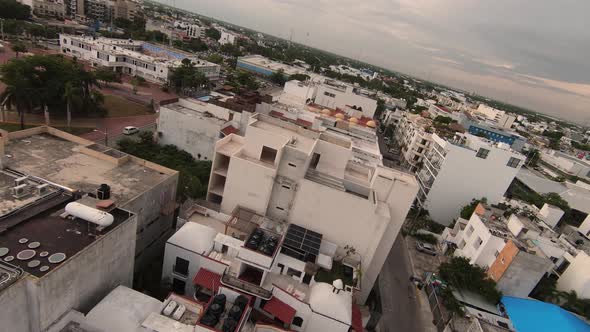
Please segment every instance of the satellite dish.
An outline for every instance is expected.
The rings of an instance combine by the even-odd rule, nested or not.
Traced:
[[[16,258],[20,260],[28,260],[32,258],[36,255],[36,251],[30,249],[26,249],[21,251],[17,254]]]
[[[9,250],[8,248],[2,247],[0,249],[0,257],[2,257],[6,255],[7,253],[8,255]]]
[[[63,253],[56,253],[49,256],[48,261],[53,264],[57,264],[62,262],[66,259],[66,255]]]
[[[30,268],[34,268],[40,265],[42,263],[38,260],[33,260],[31,261],[26,265]]]
[[[28,248],[33,249],[35,249],[41,246],[40,242],[32,242],[28,244]]]

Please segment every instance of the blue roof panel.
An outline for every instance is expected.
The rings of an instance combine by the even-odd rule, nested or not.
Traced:
[[[517,332],[552,332],[556,331],[565,332],[590,332],[590,326],[585,322],[573,314],[556,305],[536,300],[504,296],[502,302]]]

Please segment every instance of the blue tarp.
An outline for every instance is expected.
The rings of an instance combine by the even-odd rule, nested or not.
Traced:
[[[517,332],[590,332],[590,325],[571,313],[554,304],[547,303],[536,300],[504,296],[502,302]]]

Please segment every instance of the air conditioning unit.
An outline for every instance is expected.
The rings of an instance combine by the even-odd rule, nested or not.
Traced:
[[[42,196],[48,193],[50,188],[48,184],[40,184],[42,185],[38,185],[35,187],[36,193],[37,195]]]
[[[21,184],[21,185],[13,187],[12,190],[13,197],[19,199],[24,197],[28,195],[29,193],[27,184]]]
[[[21,185],[26,184],[27,177],[25,176],[23,177],[21,177],[14,180],[14,187],[17,187]]]

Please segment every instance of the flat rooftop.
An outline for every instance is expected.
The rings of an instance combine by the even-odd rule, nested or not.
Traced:
[[[36,215],[6,229],[0,235],[0,252],[3,261],[19,267],[33,276],[40,278],[56,268],[95,241],[129,219],[133,215],[127,211],[116,208],[108,211],[115,219],[110,226],[100,230],[94,225],[78,218],[62,218],[65,206],[68,202],[73,201],[73,197],[64,191],[62,194],[66,200]],[[62,254],[62,259],[55,260],[55,254]],[[86,206],[96,200],[85,199]],[[18,212],[26,214],[28,210],[24,209]],[[0,226],[7,220],[0,220]]]
[[[121,153],[116,150],[110,149],[104,152],[96,151],[92,147],[88,146],[93,153],[88,153],[85,146],[47,133],[43,133],[10,140],[6,146],[7,162],[7,167],[28,175],[32,175],[72,189],[88,193],[93,192],[102,184],[108,184],[111,188],[112,199],[122,206],[136,197],[174,174],[174,171],[164,168],[145,166],[137,162],[132,158],[123,163],[115,162],[108,157],[117,158]]]
[[[289,145],[308,154],[311,153],[315,144],[316,138],[312,138],[305,135],[300,132],[306,130],[296,125],[291,124],[288,122],[279,120],[275,124],[272,117],[265,116],[260,116],[259,114],[258,121],[252,123],[251,126],[256,127],[280,136],[287,138],[288,140],[295,139],[294,143],[289,143]],[[278,125],[282,123],[284,126]]]

